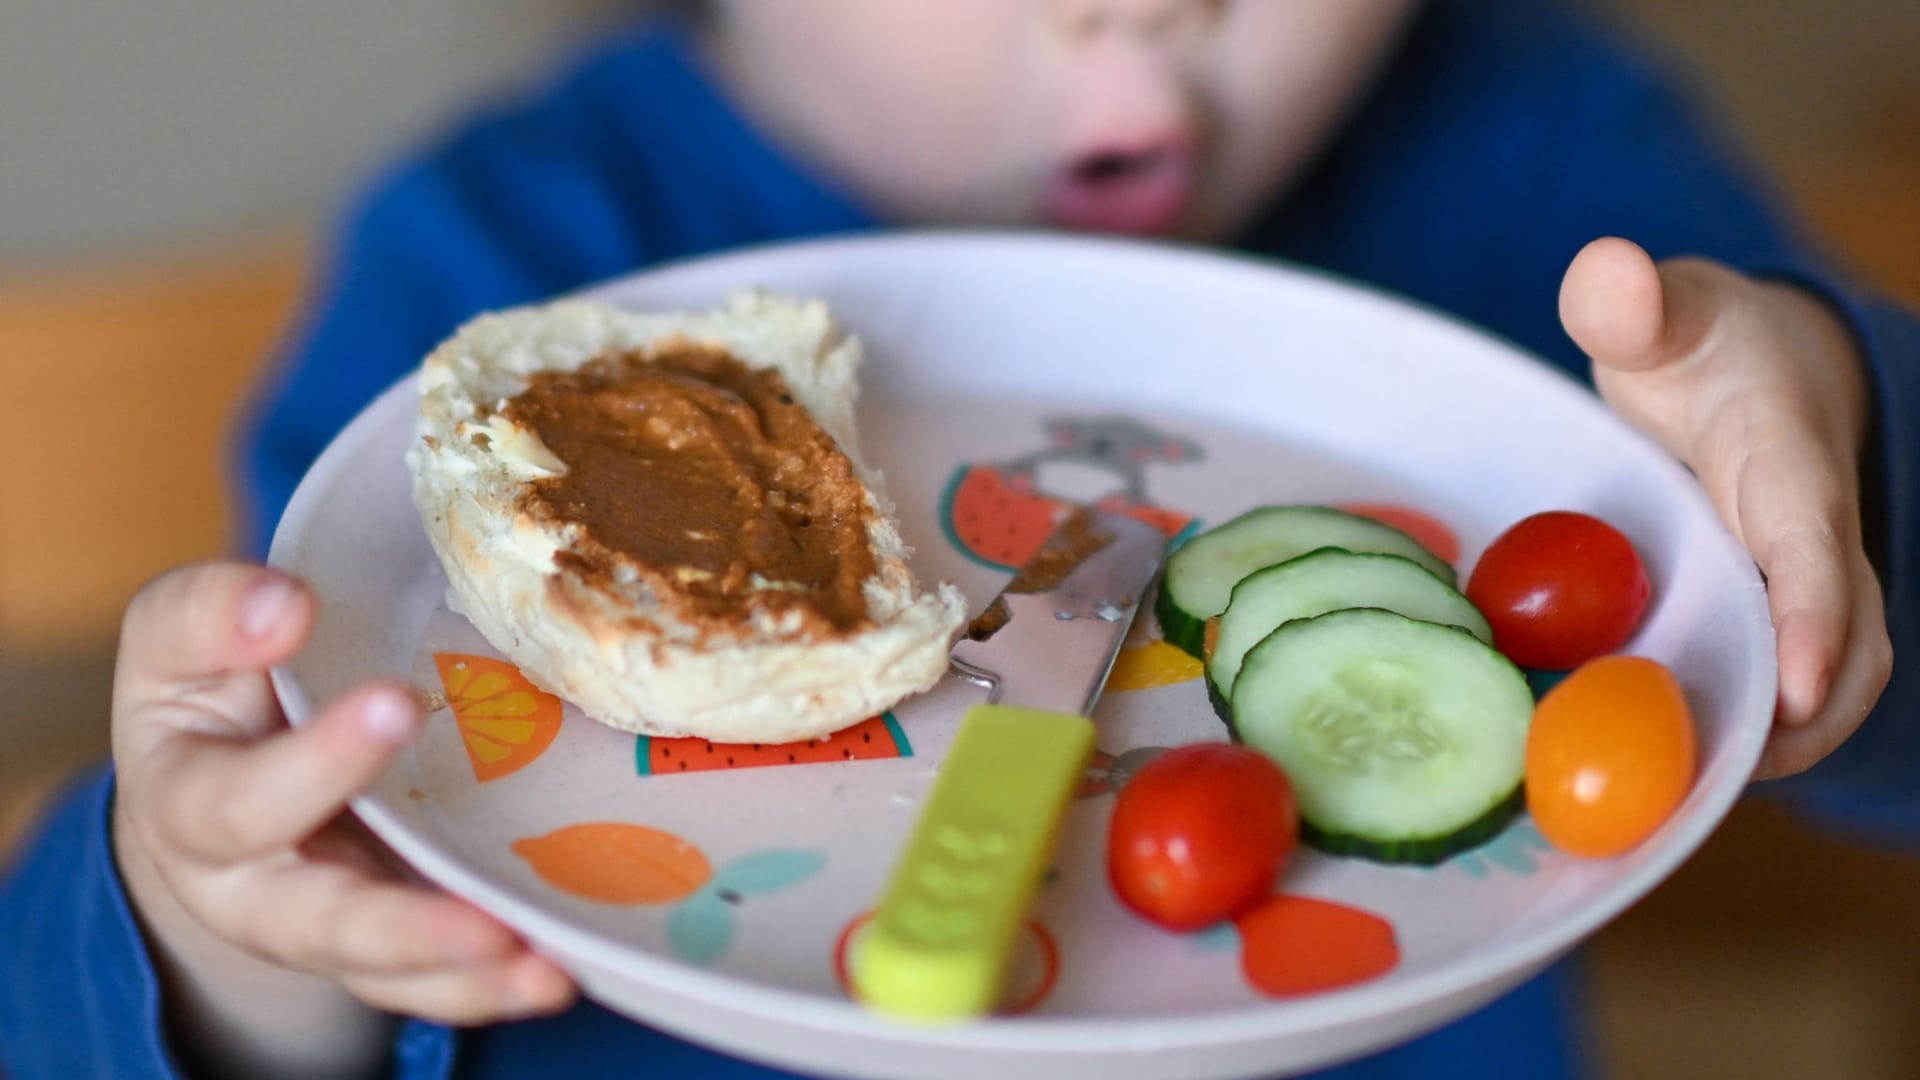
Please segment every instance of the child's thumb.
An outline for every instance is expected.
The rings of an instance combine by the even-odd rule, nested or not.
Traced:
[[[1563,280],[1559,301],[1560,316],[1567,332],[1596,365],[1627,372],[1646,371],[1687,360],[1710,348],[1727,307],[1738,298],[1734,288],[1745,280],[1728,269],[1699,259],[1672,259],[1657,265],[1643,249],[1627,240],[1604,237],[1587,245],[1573,260]]]

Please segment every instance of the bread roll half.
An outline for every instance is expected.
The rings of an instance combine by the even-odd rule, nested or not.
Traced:
[[[650,735],[702,737],[716,742],[777,743],[819,737],[862,720],[932,686],[947,669],[949,648],[964,619],[964,600],[951,584],[918,590],[880,476],[860,462],[854,419],[859,343],[840,334],[824,305],[755,292],[737,295],[708,313],[634,313],[576,300],[476,317],[426,358],[420,375],[421,411],[417,437],[408,453],[415,497],[428,536],[449,580],[449,604],[535,682],[612,727]],[[674,568],[600,559],[598,573],[582,571],[578,553],[595,541],[586,525],[551,511],[530,512],[529,494],[568,474],[568,466],[510,406],[544,372],[575,372],[605,357],[645,362],[689,346],[719,349],[750,369],[777,370],[791,396],[845,455],[861,487],[873,570],[858,581],[859,624],[827,629],[792,612],[750,606],[732,626],[690,616],[673,583]],[[750,589],[780,590],[784,584],[755,576]]]

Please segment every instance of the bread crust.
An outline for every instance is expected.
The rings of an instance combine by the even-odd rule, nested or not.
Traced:
[[[965,618],[965,600],[949,582],[921,591],[914,582],[882,478],[861,461],[854,421],[860,345],[839,332],[824,304],[755,291],[737,294],[718,310],[639,314],[580,300],[485,314],[468,323],[426,359],[419,375],[422,414],[407,457],[422,523],[449,580],[448,603],[533,681],[611,727],[649,735],[702,737],[716,742],[779,743],[821,737],[888,709],[909,695],[930,689],[947,669],[949,649]],[[612,589],[583,582],[554,563],[579,533],[578,523],[543,522],[516,510],[528,485],[566,469],[531,432],[511,424],[496,411],[539,370],[571,370],[604,355],[645,354],[679,341],[720,346],[751,368],[776,368],[795,398],[850,458],[872,511],[867,532],[878,564],[863,586],[870,626],[834,635],[809,634],[762,611],[736,633],[715,636],[676,619],[640,579],[616,582]]]

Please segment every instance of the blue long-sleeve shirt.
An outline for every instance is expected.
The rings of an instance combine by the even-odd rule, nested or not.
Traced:
[[[1920,321],[1852,287],[1789,227],[1731,152],[1713,142],[1663,75],[1605,31],[1544,0],[1434,0],[1347,128],[1296,187],[1280,194],[1235,246],[1371,283],[1473,321],[1584,378],[1584,362],[1557,322],[1556,293],[1566,266],[1583,243],[1608,233],[1636,239],[1656,257],[1689,253],[1802,283],[1835,305],[1869,361],[1875,398],[1873,444],[1864,463],[1863,498],[1897,654],[1920,647],[1918,512],[1920,508]],[[487,114],[378,179],[354,208],[278,377],[264,389],[243,438],[250,548],[259,552],[304,469],[354,412],[469,316],[487,308],[532,301],[667,259],[760,242],[879,228],[884,223],[772,145],[718,91],[678,30],[645,28],[598,51],[530,100]],[[20,1079],[179,1076],[161,1024],[161,991],[112,859],[107,826],[113,778],[105,771],[80,783],[56,808],[0,884],[0,1071]],[[461,1032],[418,1022],[404,1027],[394,1049],[394,1074],[412,1080],[540,1075],[746,1077],[780,1075],[712,1054],[584,1003],[559,1017]],[[1340,1077],[1573,1076],[1590,1067],[1573,975],[1563,963],[1466,1020],[1327,1074]],[[1920,836],[1920,713],[1920,669],[1908,664],[1856,736],[1813,771],[1775,790],[1856,834]]]

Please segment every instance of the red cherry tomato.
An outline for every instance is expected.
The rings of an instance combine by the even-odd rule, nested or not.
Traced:
[[[1629,541],[1613,527],[1592,516],[1556,510],[1534,515],[1515,524],[1490,545],[1472,572],[1465,594],[1489,620],[1497,648],[1517,664],[1543,670],[1566,671],[1620,647],[1630,636],[1646,608],[1651,589],[1643,565]]]
[[[1631,850],[1667,820],[1681,803],[1693,781],[1696,754],[1693,722],[1685,697],[1671,673],[1658,662],[1640,657],[1608,656],[1580,667],[1541,700],[1530,728],[1525,757],[1525,785],[1528,808],[1543,835],[1560,850],[1582,857],[1611,857]]]
[[[1108,875],[1118,897],[1141,916],[1173,930],[1190,930],[1210,926],[1266,899],[1298,841],[1297,807],[1291,783],[1277,764],[1257,751],[1230,744],[1198,744],[1169,751],[1152,760],[1122,789],[1112,818],[1108,848]]]

